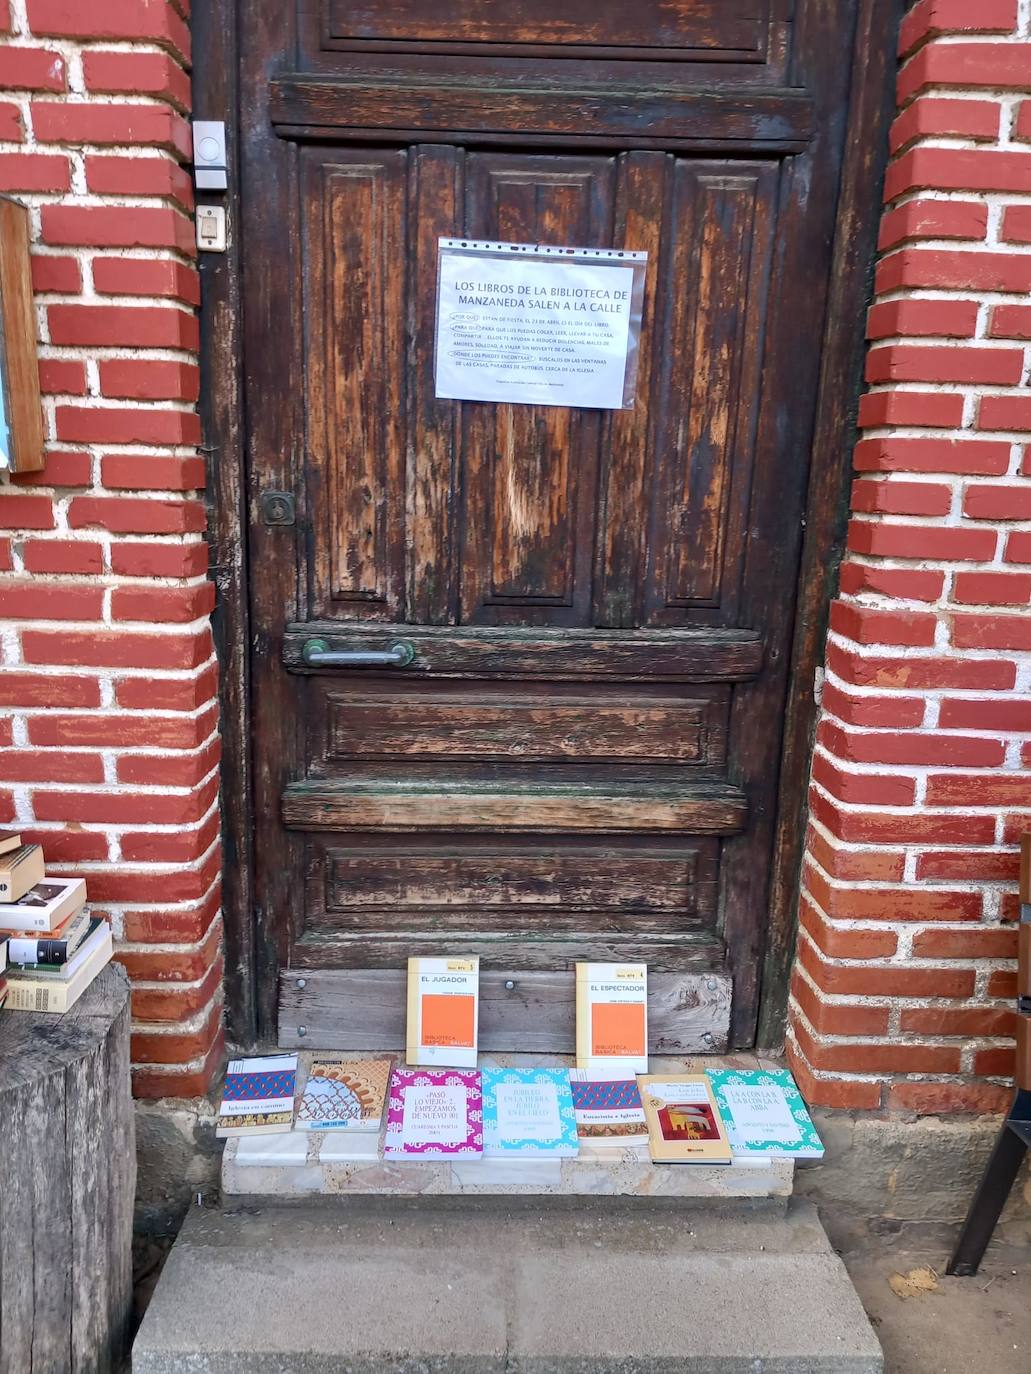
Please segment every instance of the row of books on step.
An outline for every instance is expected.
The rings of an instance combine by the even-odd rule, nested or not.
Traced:
[[[789,1070],[711,1069],[699,1074],[647,1074],[612,1080],[590,1078],[588,1070],[484,1066],[479,1071],[398,1066],[391,1057],[356,1060],[320,1057],[313,1061],[295,1110],[297,1055],[234,1060],[229,1066],[216,1132],[221,1137],[277,1134],[297,1130],[348,1133],[354,1149],[334,1150],[334,1159],[411,1161],[498,1158],[521,1160],[612,1157],[612,1152],[646,1146],[654,1162],[719,1165],[759,1163],[778,1158],[820,1158],[824,1150]]]
[[[0,1005],[13,1010],[62,1013],[69,1010],[113,956],[111,928],[103,918],[91,916],[85,906],[86,888],[84,879],[46,876],[42,846],[23,843],[19,834],[0,834]]]

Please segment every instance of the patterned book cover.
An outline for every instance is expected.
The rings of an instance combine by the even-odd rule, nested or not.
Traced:
[[[297,1128],[304,1130],[334,1130],[350,1132],[379,1132],[393,1061],[389,1058],[364,1060],[321,1059],[313,1062],[297,1110]]]
[[[735,1156],[762,1156],[768,1158],[793,1158],[816,1159],[823,1157],[824,1148],[792,1076],[787,1069],[753,1070],[707,1070]]]
[[[229,1062],[217,1124],[216,1135],[222,1138],[248,1134],[270,1134],[290,1131],[292,1127],[297,1060],[297,1055],[282,1055],[235,1060]]]
[[[480,1158],[483,1150],[481,1075],[476,1071],[396,1068],[391,1075],[388,1103],[384,1159],[431,1159]]]
[[[579,1148],[575,1116],[568,1075],[564,1069],[540,1069],[484,1068],[481,1073],[483,1102],[483,1151],[485,1156],[564,1158],[577,1156]]]
[[[636,1079],[591,1079],[587,1070],[571,1070],[570,1085],[579,1140],[594,1147],[621,1147],[648,1143],[647,1124]]]

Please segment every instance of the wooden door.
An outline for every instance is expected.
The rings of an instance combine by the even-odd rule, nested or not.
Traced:
[[[353,1007],[376,1003],[387,971],[413,953],[471,952],[503,976],[570,969],[575,959],[644,959],[655,973],[708,972],[733,978],[732,1042],[747,1045],[754,1033],[786,678],[851,43],[851,5],[767,0],[437,4],[323,0],[302,6],[247,5],[244,28],[244,301],[249,454],[257,891],[268,1019],[272,1019],[276,970],[342,970]],[[432,380],[437,236],[641,249],[650,253],[635,408],[622,412],[436,401]],[[405,667],[310,667],[304,646],[315,639],[331,652],[414,648]]]

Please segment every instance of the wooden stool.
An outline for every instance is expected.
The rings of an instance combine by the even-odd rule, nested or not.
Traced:
[[[121,1369],[127,1353],[132,1297],[132,1224],[136,1168],[130,1073],[130,1010],[128,978],[120,965],[109,965],[65,1015],[0,1011],[0,1374],[104,1374]]]
[[[978,1268],[1031,1142],[1031,834],[1024,834],[1021,841],[1020,894],[1020,916],[1018,958],[1015,1096],[990,1157],[981,1183],[974,1197],[947,1268],[947,1273],[959,1276],[973,1276]]]

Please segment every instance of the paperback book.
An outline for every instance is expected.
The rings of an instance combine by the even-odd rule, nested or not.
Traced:
[[[20,834],[12,832],[0,832],[0,856],[8,854],[22,845],[22,838]]]
[[[482,1099],[480,1073],[473,1071],[396,1068],[392,1073],[388,1098],[384,1158],[392,1160],[481,1158],[483,1151]]]
[[[647,967],[643,964],[576,963],[576,1067],[596,1078],[616,1079],[647,1072]]]
[[[64,966],[75,953],[90,932],[92,922],[89,912],[85,908],[67,917],[60,927],[49,936],[10,936],[8,943],[8,956],[11,964],[19,966],[27,970],[50,970]]]
[[[732,1161],[732,1152],[711,1085],[704,1074],[692,1075],[643,1075],[638,1080],[649,1133],[649,1149],[654,1162],[720,1165],[729,1165]]]
[[[113,947],[110,925],[98,917],[91,932],[70,963],[54,972],[48,972],[8,969],[8,1005],[13,1010],[56,1013],[64,1013],[70,1009],[111,959]]]
[[[78,911],[84,904],[86,897],[86,885],[84,879],[50,877],[34,886],[17,901],[10,903],[0,903],[0,929],[13,933],[33,933],[52,934],[68,916]]]
[[[483,1153],[485,1157],[568,1159],[577,1155],[579,1148],[575,1115],[568,1075],[564,1069],[541,1069],[484,1068],[481,1072],[483,1116]]]
[[[406,1059],[409,1064],[476,1068],[477,1051],[479,961],[477,957],[461,958],[411,957],[408,961]]]
[[[27,844],[14,849],[0,856],[0,903],[15,903],[34,886],[43,881],[45,874],[43,851],[39,844]]]
[[[350,1133],[379,1133],[393,1061],[390,1057],[356,1061],[337,1059],[321,1059],[313,1062],[297,1109],[297,1128],[308,1131],[336,1131]]]
[[[592,1079],[587,1070],[570,1070],[570,1086],[579,1141],[583,1152],[591,1153],[647,1144],[648,1128],[636,1079]]]
[[[215,1134],[220,1138],[286,1132],[292,1128],[297,1060],[297,1055],[281,1055],[234,1060],[229,1062]]]
[[[824,1148],[792,1076],[787,1069],[755,1070],[707,1070],[735,1158],[800,1159],[818,1159],[823,1157]]]

